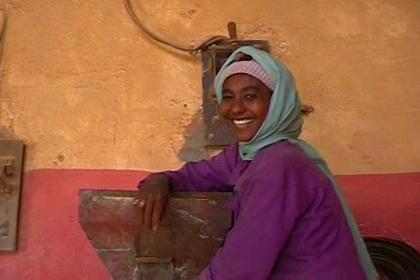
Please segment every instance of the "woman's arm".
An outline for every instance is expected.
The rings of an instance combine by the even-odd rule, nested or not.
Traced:
[[[228,148],[218,155],[208,160],[204,160],[194,163],[187,163],[179,171],[170,171],[151,174],[145,179],[138,184],[139,191],[134,204],[140,208],[140,222],[150,228],[157,229],[164,211],[170,191],[195,191],[199,192],[222,191],[231,191],[233,187],[230,185],[229,180],[237,159],[237,145]]]
[[[229,181],[233,169],[237,160],[237,146],[235,145],[225,149],[224,151],[210,159],[187,163],[180,169],[176,171],[169,171],[156,173],[152,174],[144,180],[139,183],[139,188],[150,179],[157,175],[163,175],[168,177],[171,191],[179,192],[180,191],[208,192],[217,191],[233,191]]]

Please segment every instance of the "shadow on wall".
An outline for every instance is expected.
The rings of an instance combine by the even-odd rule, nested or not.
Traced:
[[[206,159],[210,157],[209,153],[206,148],[204,139],[205,135],[205,129],[203,119],[203,115],[201,110],[197,111],[191,121],[186,127],[184,133],[185,143],[178,153],[178,157],[184,162],[197,161],[202,159]]]

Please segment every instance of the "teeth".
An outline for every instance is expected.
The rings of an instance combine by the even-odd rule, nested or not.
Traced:
[[[253,120],[249,119],[244,119],[240,120],[233,120],[234,124],[237,125],[244,125],[249,123]]]

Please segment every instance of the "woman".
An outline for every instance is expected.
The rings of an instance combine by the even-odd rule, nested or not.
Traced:
[[[377,275],[351,214],[325,162],[313,148],[298,138],[303,122],[300,112],[301,104],[296,91],[293,78],[286,68],[267,53],[251,47],[241,47],[230,56],[217,75],[215,82],[215,90],[221,113],[231,124],[238,143],[226,149],[220,154],[209,160],[186,164],[180,170],[153,174],[141,183],[138,198],[138,206],[143,209],[144,224],[157,228],[169,191],[234,191],[234,195],[228,207],[233,211],[234,225],[228,233],[224,244],[201,275],[199,279],[353,279],[376,279]]]

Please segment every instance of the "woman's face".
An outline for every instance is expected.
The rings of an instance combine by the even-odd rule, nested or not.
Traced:
[[[224,118],[230,122],[237,140],[244,142],[251,140],[257,132],[264,121],[268,112],[272,91],[263,83],[259,80],[247,74],[236,74],[227,78],[223,84],[222,95],[222,101],[220,107],[221,112]]]

